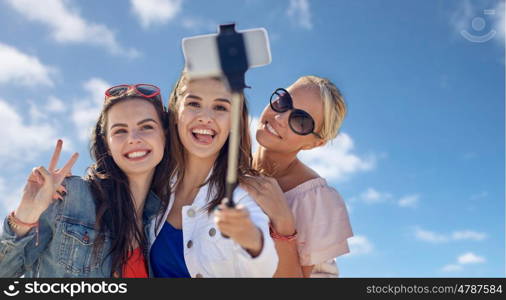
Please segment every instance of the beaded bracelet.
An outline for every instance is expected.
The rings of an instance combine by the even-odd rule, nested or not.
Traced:
[[[277,232],[272,225],[272,223],[269,223],[269,227],[270,235],[273,239],[277,240],[290,241],[288,242],[296,240],[297,236],[297,231],[296,231],[291,235],[282,235]]]
[[[35,246],[38,246],[39,242],[39,223],[38,221],[33,223],[26,223],[20,220],[15,216],[15,212],[13,211],[9,214],[8,218],[8,222],[11,227],[11,228],[15,229],[15,230],[20,228],[20,226],[24,226],[29,228],[30,229],[35,227],[36,241]]]

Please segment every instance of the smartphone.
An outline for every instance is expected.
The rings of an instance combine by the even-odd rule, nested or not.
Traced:
[[[217,38],[218,34],[213,34],[201,35],[187,38],[183,38],[182,43],[183,53],[186,65],[186,69],[189,76],[193,78],[206,77],[213,77],[222,76],[222,72],[221,67],[217,43]],[[271,55],[267,31],[263,28],[257,28],[237,32],[242,34],[248,62],[248,67],[251,68],[266,65],[271,62]]]

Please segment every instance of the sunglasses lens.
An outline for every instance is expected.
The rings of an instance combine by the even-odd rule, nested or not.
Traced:
[[[137,90],[142,94],[145,96],[152,96],[158,93],[159,91],[160,90],[156,87],[151,85],[146,85],[142,84],[137,86]]]
[[[116,86],[118,87],[113,87],[108,90],[106,94],[108,94],[108,96],[118,96],[124,93],[128,90],[128,86]]]
[[[271,97],[271,106],[274,111],[279,112],[284,112],[292,108],[292,102],[289,94],[286,92],[282,90],[277,90]]]
[[[312,132],[313,132],[314,126],[314,122],[311,116],[305,112],[300,110],[296,110],[291,114],[289,122],[292,129],[297,133],[302,135],[306,135]]]

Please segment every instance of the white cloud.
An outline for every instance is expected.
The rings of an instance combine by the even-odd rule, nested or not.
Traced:
[[[473,231],[469,230],[464,230],[466,231],[459,231],[453,232],[452,237],[455,240],[470,240],[479,241],[483,240],[487,238],[487,234]]]
[[[66,109],[65,105],[62,100],[53,96],[49,96],[47,102],[43,103],[37,103],[31,100],[28,100],[29,110],[28,110],[31,120],[37,122],[46,121],[54,117],[54,113],[60,113],[65,111]]]
[[[487,260],[483,257],[477,256],[477,255],[471,252],[470,252],[463,254],[458,257],[458,263],[461,264],[474,264],[483,263]]]
[[[31,160],[40,152],[51,148],[56,140],[56,129],[46,124],[36,124],[30,125],[25,123],[23,119],[6,100],[0,99],[0,139],[2,142],[2,147],[0,147],[0,160],[2,164],[14,159]]]
[[[359,201],[368,204],[377,204],[384,203],[393,205],[397,205],[401,207],[417,207],[419,200],[420,196],[417,194],[409,195],[402,197],[398,200],[395,200],[393,195],[387,192],[381,192],[373,188],[369,188],[359,195],[350,198],[349,202],[355,202]]]
[[[29,101],[29,115],[31,120],[36,122],[41,121],[41,120],[46,118],[46,114],[44,114],[41,110],[39,106],[31,101]]]
[[[311,19],[311,13],[308,0],[290,0],[290,5],[287,11],[287,15],[293,19],[297,25],[303,28],[308,30],[312,29],[313,25]]]
[[[2,196],[2,200],[0,203],[0,220],[11,211],[13,211],[18,205],[21,198],[22,193],[23,189],[23,185],[17,188],[13,188],[11,183],[4,178],[0,177],[0,193]]]
[[[402,197],[398,202],[398,205],[401,207],[415,207],[418,205],[419,199],[419,195],[410,195]]]
[[[446,242],[448,241],[448,237],[444,236],[444,235],[429,231],[421,229],[422,228],[416,228],[415,231],[415,237],[420,240],[433,243],[439,243]]]
[[[135,57],[140,54],[134,49],[127,49],[120,45],[116,38],[115,33],[104,25],[90,22],[80,16],[77,9],[71,6],[71,2],[63,0],[47,0],[43,1],[37,0],[7,0],[6,2],[15,10],[20,14],[29,20],[41,23],[49,27],[51,31],[51,35],[53,39],[60,43],[89,44],[106,48],[110,53],[115,54],[125,55],[129,57]]]
[[[350,248],[350,253],[345,256],[349,256],[362,255],[369,254],[373,251],[374,247],[372,243],[370,242],[366,236],[361,235],[357,235],[352,237],[347,240]]]
[[[103,104],[104,97],[104,93],[111,85],[105,81],[99,78],[92,78],[83,84],[83,89],[88,93],[85,97],[77,100],[74,104],[72,114],[72,119],[78,131],[78,138],[82,141],[86,141],[90,138],[91,131],[97,120]]]
[[[217,30],[218,22],[212,20],[199,17],[196,17],[186,16],[181,19],[181,23],[182,27],[195,33],[210,32],[216,31]]]
[[[373,188],[368,188],[368,189],[357,196],[351,197],[349,199],[350,202],[355,202],[359,201],[368,204],[377,204],[382,203],[391,202],[392,197],[391,193],[381,192]]]
[[[58,138],[62,138],[56,128],[47,123],[33,122],[29,124],[22,117],[7,101],[0,99],[0,139],[2,142],[0,149],[0,163],[3,167],[15,164],[20,164],[24,162],[30,162],[42,152],[53,148]],[[70,140],[64,138],[66,146],[64,150],[72,148]]]
[[[373,188],[368,188],[367,190],[360,195],[359,199],[368,204],[372,204],[381,203],[386,201],[391,198],[391,195],[387,193],[383,193],[379,192]]]
[[[130,0],[131,8],[132,12],[137,18],[144,29],[148,28],[155,25],[163,25],[174,19],[178,16],[178,22],[183,28],[195,33],[210,32],[216,31],[219,23],[210,19],[197,16],[185,15],[179,15],[182,12],[183,0]]]
[[[3,218],[8,212],[9,211],[7,207],[6,206],[5,199],[4,201],[0,201],[0,219],[4,219]],[[7,192],[5,181],[1,176],[0,178],[0,193],[3,194]]]
[[[463,270],[463,267],[461,265],[453,264],[447,264],[449,265],[445,265],[441,270],[441,271],[446,272],[459,272]]]
[[[155,24],[166,24],[170,20],[175,18],[177,14],[181,11],[182,0],[130,0],[131,8],[133,12],[139,20],[143,28],[147,28]]]
[[[27,86],[34,86],[39,85],[52,86],[55,84],[51,78],[51,75],[55,73],[55,68],[42,64],[37,57],[31,56],[21,52],[13,47],[0,43],[0,84],[9,83]]]
[[[22,195],[24,187],[23,185],[16,188],[11,189],[5,194],[6,196],[5,200],[3,202],[4,206],[8,212],[12,211],[18,207]]]
[[[455,231],[452,234],[448,235],[443,234],[426,230],[416,227],[414,233],[415,237],[420,240],[427,242],[434,243],[441,243],[453,241],[461,241],[465,240],[476,241],[481,241],[487,238],[487,234],[471,230],[467,230]]]
[[[444,266],[441,270],[441,271],[446,272],[458,272],[463,270],[463,265],[484,263],[487,260],[483,257],[481,257],[471,252],[467,252],[457,257],[457,264],[449,264]]]
[[[299,158],[322,176],[330,180],[345,180],[351,175],[358,172],[371,170],[375,168],[376,160],[374,156],[364,157],[360,157],[353,153],[354,145],[352,138],[347,133],[341,133],[334,141],[333,143],[328,143],[324,146],[305,151],[300,152]]]
[[[31,122],[47,122],[54,118],[56,113],[60,113],[65,112],[67,108],[62,100],[58,98],[53,96],[49,96],[46,102],[37,102],[33,100],[27,100],[28,106],[28,112]]]
[[[45,107],[46,111],[56,113],[65,111],[65,107],[64,102],[60,99],[56,97],[52,96],[51,95],[48,99],[48,102],[46,106]]]
[[[362,199],[367,200],[365,201],[375,202],[379,201],[381,199],[381,195],[379,192],[372,188],[369,188],[367,191],[362,194]]]

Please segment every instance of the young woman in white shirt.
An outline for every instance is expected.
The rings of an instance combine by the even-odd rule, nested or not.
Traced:
[[[238,186],[234,192],[235,208],[230,208],[223,204],[227,166],[228,142],[230,127],[232,96],[221,79],[213,78],[191,80],[183,73],[169,99],[171,163],[170,174],[173,192],[167,209],[152,226],[150,260],[154,277],[272,277],[276,269],[278,258],[273,241],[269,234],[269,219],[244,189]],[[248,121],[248,110],[244,101],[241,120],[241,135],[238,170],[238,181],[243,184],[247,175],[256,175],[251,166],[252,160]]]

